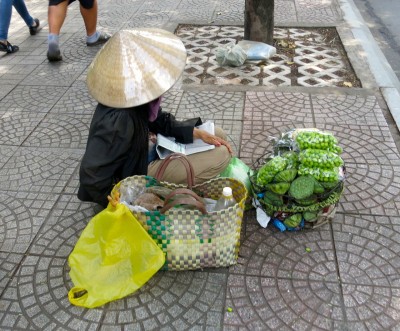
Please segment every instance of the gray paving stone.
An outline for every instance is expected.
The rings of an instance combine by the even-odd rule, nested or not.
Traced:
[[[16,151],[17,149],[17,147],[13,146],[0,146],[0,170],[3,166]]]
[[[0,251],[4,252],[25,253],[35,237],[40,228],[49,214],[57,198],[56,196],[47,194],[39,193],[9,192],[1,191],[0,196],[1,205],[0,212],[0,217],[2,221],[0,225]]]
[[[22,260],[24,255],[20,254],[5,252],[0,252],[0,296],[1,296],[9,280],[10,280],[14,273],[18,265]]]
[[[69,64],[61,62],[57,62],[50,65],[46,63],[38,66],[35,70],[28,75],[21,83],[21,85],[42,85],[63,87],[70,87],[77,78],[84,70],[86,66],[82,64],[77,63]]]
[[[294,234],[290,232],[281,233],[271,225],[266,229],[259,228],[255,231],[251,233],[246,232],[245,237],[241,239],[241,244],[239,257],[237,265],[230,267],[230,273],[266,277],[272,277],[337,282],[337,271],[335,263],[335,257],[333,244],[331,238],[331,233],[328,226],[322,226],[319,230],[307,231],[303,231]],[[312,249],[307,253],[306,248]]]
[[[0,117],[4,111],[10,112],[11,111],[20,111],[31,112],[32,114],[39,113],[48,112],[56,103],[65,92],[66,88],[65,87],[45,86],[36,85],[38,86],[18,86],[15,88],[1,101],[3,106],[0,111]]]
[[[89,125],[91,121],[92,115],[64,114],[48,114],[36,127],[22,145],[28,147],[48,147],[71,148],[80,148],[84,149],[86,146],[89,129]]]
[[[345,95],[324,95],[326,94],[316,95],[311,96],[316,123],[326,123],[339,124],[344,123],[377,125],[386,126],[387,124],[377,100],[375,96]]]
[[[17,275],[8,286],[0,300],[0,328],[3,330],[15,330],[23,328],[27,330],[96,330],[101,322],[102,309],[83,310],[70,304],[67,296],[68,290],[72,287],[72,283],[67,274],[67,262],[65,258],[31,256],[27,256],[18,270]]]
[[[399,289],[395,288],[378,287],[354,284],[351,285],[343,284],[343,292],[348,330],[397,330],[399,325],[398,304],[400,293]]]
[[[49,193],[57,194],[61,193],[67,182],[70,178],[74,170],[78,165],[84,152],[75,150],[63,150],[39,148],[20,148],[7,162],[0,171],[0,183],[3,190],[22,191]]]
[[[22,143],[30,134],[45,116],[45,113],[37,113],[33,112],[28,117],[26,112],[16,111],[8,111],[1,114],[0,117],[1,120],[0,125],[1,132],[0,135],[0,143],[4,145],[9,145],[20,146]]]
[[[400,247],[400,234],[396,231],[392,229],[381,225],[364,217],[342,215],[338,215],[338,219],[333,222],[333,232],[337,258],[339,269],[339,273],[342,283],[346,284],[375,286],[396,287],[400,287],[400,259],[399,255]]]
[[[11,92],[15,87],[15,85],[11,84],[8,83],[3,85],[2,82],[2,80],[0,80],[0,100],[1,100]],[[1,74],[0,76],[1,78]]]
[[[97,102],[92,98],[87,89],[85,81],[86,75],[83,80],[77,80],[72,86],[67,89],[65,93],[57,102],[52,108],[51,111],[52,114],[71,114],[92,115],[95,109]]]
[[[81,203],[75,195],[62,195],[57,197],[58,199],[52,210],[51,214],[43,225],[34,241],[32,243],[30,250],[30,254],[52,256],[56,257],[67,258],[73,249],[81,233],[90,220],[103,209],[97,205],[90,203]]]
[[[104,314],[103,328],[111,327],[118,321],[119,325],[127,329],[168,329],[167,325],[172,326],[174,330],[186,329],[194,325],[202,328],[206,327],[220,329],[223,313],[223,304],[225,293],[226,274],[215,273],[202,271],[198,272],[182,271],[184,272],[159,272],[135,293],[123,299],[110,303]],[[126,320],[122,321],[124,315]]]
[[[232,307],[232,312],[226,312],[224,319],[224,328],[230,326],[245,330],[305,330],[309,329],[324,330],[337,330],[345,322],[340,295],[340,286],[336,283],[328,283],[316,281],[280,279],[242,275],[229,275],[226,306]]]

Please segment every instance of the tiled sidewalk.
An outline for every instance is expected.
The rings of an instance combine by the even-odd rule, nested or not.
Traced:
[[[348,178],[335,220],[317,229],[291,233],[281,233],[271,227],[264,229],[257,224],[254,210],[245,213],[238,264],[233,267],[185,272],[158,272],[147,284],[134,294],[96,309],[89,310],[71,306],[66,295],[72,286],[67,259],[85,225],[100,210],[96,205],[80,202],[76,197],[79,163],[85,147],[89,124],[96,103],[87,93],[84,73],[98,49],[84,47],[84,30],[77,3],[71,5],[61,38],[64,62],[50,65],[46,60],[47,40],[47,1],[26,0],[28,7],[45,25],[38,35],[31,37],[19,16],[13,16],[9,40],[21,46],[20,52],[0,58],[0,330],[297,330],[398,330],[400,323],[400,234],[400,204],[399,155],[395,143],[398,139],[389,128],[392,122],[385,119],[387,111],[379,93],[375,90],[312,87],[185,84],[168,92],[163,107],[180,118],[199,115],[204,119],[212,119],[227,131],[236,154],[250,165],[272,148],[271,138],[291,128],[316,127],[333,132],[343,148]],[[99,0],[99,25],[111,33],[123,28],[146,26],[160,27],[174,31],[179,24],[243,25],[243,0],[169,0],[163,1]],[[344,25],[336,1],[277,0],[275,20],[280,27],[325,26]]]

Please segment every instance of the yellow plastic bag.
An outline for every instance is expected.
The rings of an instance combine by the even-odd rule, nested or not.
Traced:
[[[90,308],[98,307],[108,302],[121,298],[134,292],[147,282],[165,263],[165,257],[162,251],[125,205],[119,203],[114,208],[110,203],[108,207],[92,218],[82,233],[68,259],[70,269],[70,276],[75,286],[69,291],[68,296],[71,303],[75,305]]]

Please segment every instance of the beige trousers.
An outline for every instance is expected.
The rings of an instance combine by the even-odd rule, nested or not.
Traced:
[[[228,165],[231,159],[231,156],[228,150],[224,145],[208,151],[194,154],[187,156],[194,169],[195,179],[195,184],[200,184],[219,175]],[[172,160],[168,167],[164,173],[162,180],[172,183],[181,184],[186,184],[187,182],[186,170],[179,160]],[[148,165],[148,175],[153,176],[154,177],[158,168],[162,161],[163,160],[155,160]],[[220,128],[215,128],[215,135],[220,137],[226,140],[226,133]]]

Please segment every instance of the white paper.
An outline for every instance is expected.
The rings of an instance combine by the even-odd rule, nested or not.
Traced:
[[[194,139],[193,143],[189,144],[185,144],[177,143],[173,137],[166,137],[158,133],[157,138],[157,143],[156,150],[160,158],[163,159],[173,152],[185,154],[188,155],[205,151],[210,150],[215,148],[215,146],[206,143],[200,139]],[[196,128],[201,129],[210,133],[210,134],[214,134],[215,130],[214,127],[214,123],[211,121],[207,121]]]

